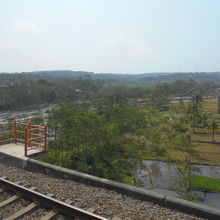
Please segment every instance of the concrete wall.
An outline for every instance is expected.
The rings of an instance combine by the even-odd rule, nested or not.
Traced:
[[[101,178],[83,173],[76,171],[60,167],[45,163],[29,158],[22,159],[11,156],[0,152],[0,163],[7,165],[16,167],[24,169],[30,171],[44,174],[58,178],[73,180],[79,182],[89,185],[100,187],[116,191],[122,194],[133,197],[138,199],[147,201],[152,202],[161,206],[181,211],[185,213],[192,214],[197,215],[195,216],[211,219],[220,219],[220,210],[211,207],[180,199],[174,197],[168,196],[149,190],[142,189],[106,179]]]

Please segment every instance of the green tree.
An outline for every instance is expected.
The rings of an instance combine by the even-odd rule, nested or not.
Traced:
[[[194,91],[192,91],[191,94],[191,102],[189,104],[188,112],[189,112],[192,122],[192,132],[195,133],[195,129],[196,123],[199,119],[200,117],[202,105],[202,97],[198,90]]]
[[[176,138],[176,150],[180,151],[182,154],[182,159],[178,161],[178,168],[181,174],[180,182],[182,186],[181,192],[183,193],[183,197],[186,199],[193,199],[193,195],[191,191],[191,176],[193,175],[192,160],[195,156],[196,158],[196,153],[194,149],[194,146],[191,140],[191,135],[186,133],[180,133]]]
[[[210,129],[211,127],[212,131],[212,136],[211,141],[214,142],[214,137],[215,133],[219,126],[219,122],[215,119],[211,119],[210,121],[209,119],[208,125]]]
[[[53,110],[49,119],[50,135],[55,139],[49,142],[49,151],[47,155],[42,156],[42,160],[58,165],[74,169],[102,177],[124,182],[131,184],[135,184],[135,178],[133,170],[133,166],[137,158],[139,152],[145,148],[145,139],[142,137],[145,126],[144,114],[136,109],[114,108],[113,106],[111,114],[105,110],[100,115],[100,102],[97,108],[94,102],[88,103],[86,104],[79,104],[65,103],[59,106],[59,108]]]

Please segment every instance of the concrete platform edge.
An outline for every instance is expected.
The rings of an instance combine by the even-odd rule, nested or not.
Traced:
[[[161,206],[176,210],[182,211],[182,212],[195,215],[199,217],[210,219],[220,219],[220,210],[204,205],[169,196],[166,196],[160,193],[155,192],[151,190],[147,190],[117,182],[106,179],[101,178],[80,172],[60,167],[46,163],[35,160],[27,157],[22,159],[0,152],[0,163],[7,165],[16,167],[24,169],[33,172],[40,173],[59,178],[73,180],[82,183],[90,185],[107,189],[113,190],[125,195],[142,200],[152,202]]]

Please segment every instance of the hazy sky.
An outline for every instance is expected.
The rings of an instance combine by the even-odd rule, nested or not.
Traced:
[[[156,72],[195,71],[220,71],[220,0],[0,0],[0,72],[7,71],[7,72],[63,69],[91,71],[96,72],[132,73]]]

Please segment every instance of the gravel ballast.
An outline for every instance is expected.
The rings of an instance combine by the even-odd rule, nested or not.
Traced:
[[[190,215],[186,214],[176,211],[165,208],[159,206],[145,201],[141,201],[118,193],[116,192],[101,188],[86,185],[81,183],[68,180],[64,180],[55,178],[42,174],[29,172],[18,168],[12,167],[7,166],[0,164],[0,176],[6,176],[11,181],[19,181],[23,184],[31,185],[37,187],[37,191],[47,194],[48,193],[53,193],[57,199],[64,200],[69,199],[73,201],[73,205],[79,207],[83,209],[94,208],[96,214],[109,218],[112,218],[116,216],[122,219],[130,220],[133,219],[144,219],[158,220],[162,219],[166,220],[183,219],[203,219]]]

